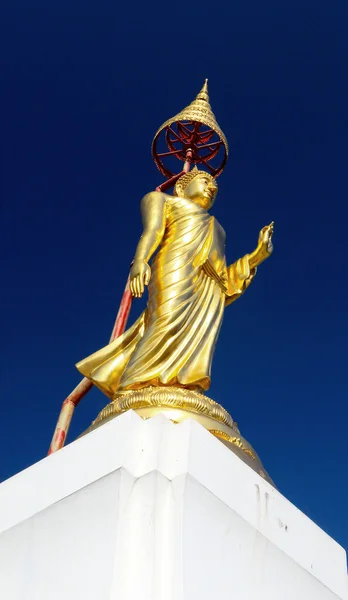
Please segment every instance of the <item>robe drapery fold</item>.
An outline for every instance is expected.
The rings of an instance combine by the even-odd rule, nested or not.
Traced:
[[[231,302],[243,292],[253,277],[248,265],[247,256],[227,269],[225,261],[225,232],[216,220],[204,209],[190,200],[167,196],[166,205],[166,227],[160,249],[154,259],[151,268],[151,278],[148,290],[149,296],[147,308],[133,325],[121,336],[108,345],[77,364],[77,369],[111,398],[116,392],[156,385],[173,385],[202,390],[209,389],[212,358],[223,317],[225,302]]]

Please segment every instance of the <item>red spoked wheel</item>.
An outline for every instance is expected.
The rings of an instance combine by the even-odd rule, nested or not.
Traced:
[[[223,171],[227,158],[227,154],[225,144],[218,134],[212,129],[202,123],[195,121],[178,121],[166,126],[158,132],[153,142],[153,157],[157,166],[164,176],[169,177],[173,176],[176,171],[175,166],[175,162],[171,159],[178,159],[185,162],[189,149],[191,152],[191,162],[197,165],[204,165],[212,176],[216,177]],[[164,144],[168,147],[166,151]]]

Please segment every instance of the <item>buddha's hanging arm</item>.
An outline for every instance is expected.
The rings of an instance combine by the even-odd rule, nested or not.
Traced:
[[[144,291],[144,286],[149,284],[151,274],[151,270],[148,262],[162,240],[165,228],[165,195],[160,192],[151,192],[144,197],[141,202],[141,211],[143,227],[143,232],[139,241],[136,251],[133,265],[130,272],[130,287],[132,295],[136,297],[141,297]]]
[[[228,280],[226,298],[226,305],[230,304],[243,294],[255,276],[257,268],[264,260],[270,256],[273,250],[272,237],[274,229],[274,222],[264,228],[260,231],[257,248],[250,254],[248,254],[238,260],[227,268],[227,274]]]

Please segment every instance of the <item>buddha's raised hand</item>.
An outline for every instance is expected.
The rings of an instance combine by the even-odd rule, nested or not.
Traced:
[[[274,222],[271,222],[270,224],[262,228],[259,234],[258,243],[257,247],[249,256],[249,264],[250,268],[255,268],[271,255],[273,248],[272,238],[274,230]]]
[[[149,283],[151,276],[151,269],[147,262],[143,260],[139,259],[134,261],[130,271],[130,289],[133,297],[141,297],[143,293],[145,288]]]
[[[269,255],[272,253],[273,249],[272,236],[273,236],[274,228],[274,223],[273,221],[268,225],[266,226],[260,231],[259,236],[258,242],[260,246],[262,246],[266,254]]]

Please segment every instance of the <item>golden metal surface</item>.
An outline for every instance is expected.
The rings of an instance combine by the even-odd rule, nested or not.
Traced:
[[[151,192],[143,198],[141,206],[143,225],[143,233],[139,241],[130,275],[132,296],[139,297],[143,294],[145,286],[149,285],[149,296],[147,308],[133,325],[121,337],[77,364],[77,368],[107,395],[112,398],[116,392],[153,386],[175,386],[203,392],[209,388],[212,359],[225,307],[243,294],[255,276],[256,268],[272,251],[273,224],[262,229],[256,250],[227,267],[225,257],[225,233],[222,226],[207,212],[214,202],[217,192],[216,182],[204,172],[196,170],[190,178],[185,174],[177,189],[181,190],[181,196],[170,196],[161,192]],[[150,268],[149,259],[159,249]]]
[[[208,91],[208,80],[206,80],[201,90],[193,102],[176,115],[163,123],[156,133],[152,145],[152,154],[157,167],[162,170],[160,165],[154,152],[154,142],[157,137],[162,131],[162,130],[176,122],[183,121],[195,121],[207,126],[213,130],[218,135],[224,146],[226,151],[226,156],[228,156],[228,145],[226,137],[218,124],[210,105]]]
[[[190,417],[196,420],[263,477],[271,482],[254,450],[242,436],[232,418],[220,405],[202,394],[209,388],[212,359],[225,308],[241,296],[255,277],[257,268],[272,252],[273,222],[260,231],[256,249],[227,266],[225,255],[225,230],[208,211],[214,203],[218,190],[217,183],[211,175],[195,168],[177,180],[173,196],[157,191],[147,194],[141,201],[143,231],[137,247],[130,275],[130,287],[133,297],[141,297],[148,285],[148,306],[133,325],[114,341],[77,364],[77,369],[113,400],[101,412],[87,432],[130,409],[134,410],[145,420],[163,411],[175,424]],[[195,121],[207,125],[218,134],[228,153],[227,141],[211,112],[206,82],[197,98],[183,111],[162,125],[156,135],[165,127],[177,121]]]
[[[189,411],[205,415],[231,427],[234,427],[234,423],[231,417],[223,407],[206,396],[195,391],[184,388],[172,387],[161,387],[151,386],[137,390],[131,390],[116,394],[112,403],[106,406],[98,416],[94,423],[96,423],[112,415],[115,416],[131,409],[136,410],[140,408],[151,407],[166,407]]]
[[[265,470],[257,454],[250,444],[241,435],[237,425],[223,407],[212,400],[194,391],[173,387],[150,387],[139,390],[125,392],[116,395],[115,399],[102,410],[84,434],[91,432],[108,421],[131,409],[135,411],[139,416],[145,420],[149,419],[159,414],[164,414],[175,424],[181,423],[187,419],[194,419],[225,445],[260,475],[274,485]]]
[[[192,170],[189,171],[180,177],[176,183],[174,189],[174,195],[180,197],[185,197],[185,189],[189,184],[199,173],[197,166],[194,166]],[[204,171],[206,179],[211,183],[211,189],[216,189],[215,196],[217,192],[218,188],[215,178],[210,174]]]
[[[241,449],[254,459],[256,458],[254,452],[249,448],[245,445],[240,437],[230,436],[224,432],[215,429],[213,430],[208,430],[214,435],[222,439],[235,445]]]
[[[223,407],[208,397],[192,390],[174,387],[159,387],[151,386],[146,388],[117,393],[111,403],[104,407],[92,424],[88,431],[92,430],[109,420],[129,410],[134,410],[145,419],[151,418],[160,412],[165,414],[176,424],[188,418],[194,418],[204,426],[211,433],[218,438],[235,445],[256,460],[256,456],[249,444],[242,439],[237,425]]]

